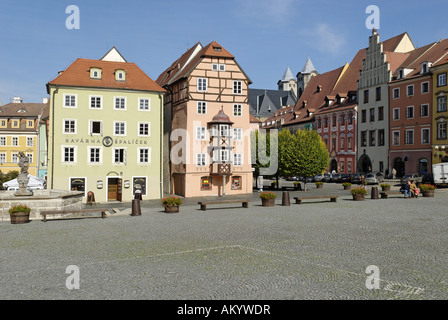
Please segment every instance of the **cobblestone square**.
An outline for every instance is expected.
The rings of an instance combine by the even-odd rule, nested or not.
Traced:
[[[220,299],[259,300],[336,299],[446,299],[448,290],[447,261],[448,189],[438,189],[434,198],[404,199],[398,196],[385,199],[353,201],[351,195],[338,184],[325,184],[324,188],[317,190],[311,183],[306,192],[290,191],[291,206],[282,206],[282,194],[279,190],[276,207],[262,207],[256,191],[248,209],[235,205],[214,205],[204,212],[200,210],[196,199],[185,201],[178,214],[165,214],[158,201],[144,201],[141,208],[142,216],[129,216],[129,210],[122,214],[110,214],[107,219],[87,219],[50,221],[46,223],[36,220],[24,225],[12,225],[8,222],[0,222],[0,299],[87,299],[210,300]],[[339,196],[337,203],[317,200],[295,205],[292,196],[334,193]],[[68,290],[65,281],[71,274],[65,272],[68,266],[79,267],[80,289]],[[369,274],[365,270],[371,265],[379,267],[380,289],[367,289],[366,284]],[[121,209],[131,208],[129,203],[122,203]]]

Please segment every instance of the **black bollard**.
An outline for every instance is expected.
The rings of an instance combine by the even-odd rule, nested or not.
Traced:
[[[131,216],[141,216],[140,200],[136,199],[135,199],[133,200],[132,201],[132,211]]]
[[[371,190],[371,199],[379,199],[378,192],[378,188],[376,187],[372,187]]]
[[[288,191],[284,191],[282,194],[282,206],[290,206],[290,200],[289,193]]]

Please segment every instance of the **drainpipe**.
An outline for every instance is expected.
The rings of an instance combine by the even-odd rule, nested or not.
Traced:
[[[56,85],[56,90],[53,91],[52,98],[52,119],[51,124],[52,128],[51,137],[52,144],[51,149],[52,147],[51,172],[51,182],[50,189],[53,189],[54,185],[54,157],[55,159],[54,152],[55,148],[54,147],[55,144],[54,139],[54,134],[55,130],[54,126],[55,120],[55,94],[58,93],[59,88],[60,87]]]
[[[163,187],[164,167],[163,163],[164,149],[163,144],[164,136],[164,132],[163,111],[163,96],[159,91],[158,96],[159,96],[160,112],[160,122],[161,128],[160,133],[161,131],[160,138],[160,188],[160,199],[164,198],[163,197]]]

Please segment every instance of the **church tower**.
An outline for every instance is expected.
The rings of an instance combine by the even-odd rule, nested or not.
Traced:
[[[297,75],[298,98],[301,98],[300,97],[307,86],[311,78],[319,74],[315,69],[315,68],[309,57],[308,57],[306,62],[301,72],[300,71]]]
[[[278,90],[289,91],[293,91],[295,96],[297,96],[297,82],[288,66],[281,80],[278,81]]]

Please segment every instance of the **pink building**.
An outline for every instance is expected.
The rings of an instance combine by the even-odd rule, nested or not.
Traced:
[[[165,145],[164,164],[168,168],[164,175],[170,187],[166,192],[188,197],[247,194],[252,192],[252,179],[250,141],[251,128],[248,99],[248,89],[251,81],[236,61],[234,56],[215,41],[204,47],[199,42],[186,52],[158,77],[157,83],[169,91],[165,98]]]

